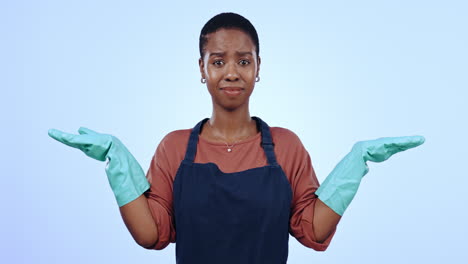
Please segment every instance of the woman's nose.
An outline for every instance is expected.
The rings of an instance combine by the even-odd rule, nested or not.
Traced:
[[[234,63],[229,63],[226,68],[226,72],[225,79],[227,81],[235,81],[239,80],[239,75],[237,67],[238,66]]]

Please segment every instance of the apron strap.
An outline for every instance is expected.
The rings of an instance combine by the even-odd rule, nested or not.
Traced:
[[[205,118],[196,125],[192,130],[189,139],[185,156],[184,161],[191,163],[195,162],[194,161],[197,148],[198,139],[201,129],[202,125],[207,121],[209,120],[209,118]]]
[[[271,134],[270,129],[270,127],[262,120],[258,117],[253,116],[252,118],[256,120],[258,125],[260,126],[261,136],[262,136],[261,145],[263,148],[269,165],[278,165],[274,151],[274,145]]]
[[[276,157],[274,151],[274,145],[271,134],[269,126],[262,120],[258,117],[252,116],[252,117],[256,122],[258,127],[261,132],[261,138],[262,136],[261,144],[262,148],[263,148],[269,165],[277,165]],[[193,163],[196,155],[198,139],[202,126],[205,122],[209,120],[209,118],[205,118],[196,125],[192,130],[189,139],[185,156],[184,161],[189,163]]]

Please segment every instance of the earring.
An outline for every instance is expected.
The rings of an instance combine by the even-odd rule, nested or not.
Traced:
[[[202,84],[206,83],[206,79],[205,78],[201,78],[201,83],[204,83]]]
[[[255,79],[255,82],[259,82],[260,81],[260,77],[258,75]]]

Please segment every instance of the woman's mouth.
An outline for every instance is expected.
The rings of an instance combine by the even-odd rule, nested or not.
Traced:
[[[243,88],[237,87],[224,87],[219,89],[227,95],[230,96],[236,96],[241,94],[244,90]]]

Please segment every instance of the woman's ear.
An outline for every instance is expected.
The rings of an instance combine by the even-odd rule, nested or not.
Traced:
[[[259,55],[257,58],[257,70],[256,77],[260,76],[259,75],[261,60],[260,56]]]
[[[202,78],[205,78],[204,66],[204,62],[202,58],[199,58],[198,64],[199,62],[199,67],[200,73]]]

